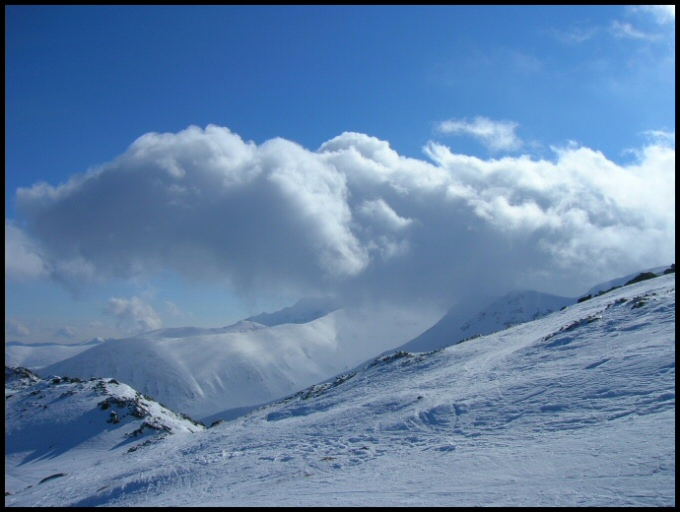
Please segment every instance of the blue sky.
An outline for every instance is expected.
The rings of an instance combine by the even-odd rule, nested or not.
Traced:
[[[485,292],[525,285],[573,296],[596,275],[670,263],[674,255],[674,200],[675,116],[675,7],[588,6],[532,7],[471,6],[234,6],[176,7],[6,6],[6,339],[70,342],[97,335],[118,337],[148,328],[186,324],[216,326],[284,305],[306,294],[340,294],[348,300],[381,295],[446,304],[458,301],[473,278],[484,281]],[[503,262],[506,274],[485,272]],[[648,251],[626,249],[634,239]]]

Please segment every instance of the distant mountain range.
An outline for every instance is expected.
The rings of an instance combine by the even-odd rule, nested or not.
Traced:
[[[288,323],[300,324],[310,322],[326,315],[342,307],[341,303],[333,298],[304,298],[300,300],[294,305],[272,313],[263,313],[247,318],[246,320],[268,326],[273,326]]]
[[[204,421],[210,421],[216,417],[229,417],[253,407],[285,396],[315,383],[352,368],[381,352],[414,337],[436,321],[436,317],[424,317],[415,311],[385,307],[376,307],[369,309],[343,308],[319,317],[329,303],[324,302],[320,308],[312,302],[298,303],[295,308],[258,317],[274,325],[267,326],[247,319],[227,327],[214,329],[186,328],[159,329],[131,338],[107,341],[70,357],[38,369],[41,375],[68,375],[86,379],[97,376],[106,376],[128,383],[172,408]],[[316,318],[306,323],[276,323],[284,319]]]
[[[222,328],[203,328],[189,327],[161,329],[130,338],[114,340],[95,339],[79,345],[56,345],[28,346],[15,343],[6,344],[6,365],[27,367],[44,376],[57,375],[88,379],[94,377],[115,378],[158,400],[172,409],[208,423],[217,418],[233,418],[257,406],[273,401],[362,365],[376,356],[394,351],[425,352],[449,346],[474,337],[488,334],[547,315],[574,303],[578,300],[528,290],[513,292],[488,304],[480,300],[464,302],[439,319],[406,308],[374,307],[367,309],[345,307],[330,298],[303,299],[293,306],[273,313],[263,313]],[[590,291],[607,289],[630,280],[634,274],[593,287]]]

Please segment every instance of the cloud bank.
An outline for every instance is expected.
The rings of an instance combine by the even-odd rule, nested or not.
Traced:
[[[11,223],[5,220],[5,275],[20,280],[38,278],[43,277],[47,275],[47,270],[41,256],[37,251],[36,244],[27,237],[23,231]]]
[[[444,145],[431,142],[423,149],[429,160],[403,157],[383,141],[365,134],[345,132],[313,151],[280,137],[258,144],[244,141],[227,128],[211,125],[203,129],[192,126],[178,133],[147,133],[114,161],[57,186],[41,183],[16,191],[16,208],[21,217],[21,229],[6,222],[6,276],[46,275],[69,284],[104,278],[144,278],[170,270],[190,280],[219,281],[243,294],[285,290],[302,294],[334,292],[345,295],[448,301],[460,299],[475,289],[487,294],[518,287],[576,296],[600,279],[675,261],[675,139],[657,137],[637,152],[635,162],[620,166],[597,151],[583,147],[554,148],[553,160],[533,159],[527,155],[486,160],[454,153]],[[131,323],[146,322],[145,328],[155,328],[154,315],[138,304],[113,300],[109,312]]]
[[[117,298],[111,298],[108,303],[105,313],[113,316],[117,319],[117,326],[129,334],[137,334],[158,329],[162,326],[162,321],[152,306],[135,295],[131,299]]]
[[[5,323],[5,336],[19,337],[23,337],[28,336],[31,332],[29,328],[24,324],[17,320],[6,318]]]

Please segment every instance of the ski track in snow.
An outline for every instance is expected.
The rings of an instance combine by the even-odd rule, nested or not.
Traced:
[[[6,456],[6,506],[562,506],[675,506],[675,275],[624,287],[526,324],[434,352],[387,357],[373,365],[228,422],[200,432],[173,434],[126,453],[127,448],[77,448],[51,458],[20,464]],[[42,478],[64,473],[40,484]]]

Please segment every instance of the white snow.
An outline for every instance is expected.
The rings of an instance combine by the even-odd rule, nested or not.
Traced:
[[[75,470],[72,465],[67,472],[61,471],[63,459],[85,471],[91,466],[97,466],[111,452],[130,453],[146,443],[160,441],[167,434],[205,431],[205,427],[171,411],[126,385],[111,379],[94,379],[87,381],[53,376],[47,379],[37,379],[35,375],[20,376],[6,368],[5,407],[5,490],[39,484],[44,479],[59,479]],[[37,482],[33,481],[35,467],[46,473]]]
[[[429,353],[397,353],[241,417],[198,432],[160,436],[130,452],[129,445],[90,450],[86,444],[49,456],[22,461],[9,455],[15,448],[6,440],[6,506],[594,506],[675,506],[675,274],[623,287],[530,322]],[[17,416],[12,397],[6,401],[6,420]],[[75,427],[59,438],[66,445],[79,436]],[[51,408],[28,408],[25,414],[50,415]],[[17,419],[11,431],[21,437],[22,425]]]

